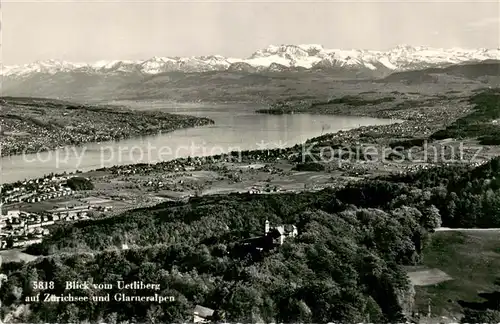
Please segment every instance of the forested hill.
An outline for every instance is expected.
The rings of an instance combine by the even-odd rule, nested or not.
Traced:
[[[121,322],[128,321],[169,323],[191,321],[193,307],[198,304],[213,308],[225,321],[254,322],[400,322],[412,298],[412,292],[402,265],[418,264],[420,250],[426,243],[429,233],[442,222],[447,226],[500,226],[500,197],[498,176],[500,169],[500,158],[474,169],[450,167],[422,171],[413,175],[392,177],[353,184],[339,191],[327,190],[314,193],[263,195],[232,195],[195,198],[186,203],[165,203],[152,208],[135,210],[118,217],[63,225],[41,244],[30,251],[50,255],[28,264],[10,264],[5,270],[9,278],[0,289],[3,312],[24,303],[24,297],[36,294],[29,283],[35,280],[51,280],[55,282],[54,295],[63,293],[63,283],[78,278],[99,283],[138,280],[161,284],[160,296],[175,296],[175,301],[163,304],[110,302],[104,303],[32,303],[23,322]],[[274,225],[295,224],[300,234],[277,248],[263,252],[242,249],[242,240],[263,234],[266,218]],[[90,296],[118,292],[90,289],[71,293]],[[125,242],[132,249],[122,251],[118,249]],[[75,255],[60,252],[86,252],[92,253]],[[140,290],[130,294],[151,294]]]

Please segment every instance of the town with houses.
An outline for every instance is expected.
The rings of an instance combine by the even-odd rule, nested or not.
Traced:
[[[91,204],[86,204],[79,206],[66,206],[43,210],[39,212],[28,211],[22,207],[32,204],[54,199],[69,197],[73,196],[74,192],[71,188],[67,186],[67,180],[74,176],[52,176],[10,184],[0,186],[1,190],[0,212],[0,250],[15,248],[23,248],[33,244],[40,243],[44,236],[50,235],[50,226],[60,222],[73,221],[89,219],[92,211],[105,212],[110,210],[112,206],[106,206]]]
[[[41,179],[27,180],[14,185],[11,185],[10,188],[5,188],[3,184],[0,188],[2,193],[1,202],[5,204],[19,202],[38,202],[59,197],[68,196],[73,194],[72,190],[68,187],[64,186],[69,177],[63,176],[53,176],[51,177],[46,177]]]

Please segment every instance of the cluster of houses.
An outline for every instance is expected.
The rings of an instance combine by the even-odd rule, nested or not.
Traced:
[[[43,227],[53,225],[56,221],[48,215],[40,215],[32,213],[29,213],[18,210],[10,210],[4,215],[0,215],[0,249],[24,247],[33,244],[41,242],[43,237],[49,234],[49,230]]]
[[[70,207],[62,207],[49,210],[44,213],[50,215],[54,219],[58,221],[69,221],[82,220],[89,219],[89,212],[94,209],[91,205],[85,205],[81,206],[77,206],[69,208]]]
[[[252,194],[258,194],[262,193],[262,190],[256,187],[253,187],[247,191],[249,192],[247,193]]]
[[[265,162],[275,162],[281,160],[287,159],[290,154],[290,149],[283,150],[261,151],[252,151],[238,152],[234,155],[228,154],[211,157],[205,157],[201,156],[197,157],[180,158],[175,160],[161,162],[154,164],[141,164],[121,166],[114,166],[109,169],[114,175],[129,175],[138,174],[145,175],[150,173],[165,172],[189,172],[198,170],[219,171],[221,167],[218,163],[229,163],[233,162],[252,163],[256,161]],[[269,173],[278,173],[279,171],[268,168]]]
[[[44,193],[37,195],[36,194],[28,198],[26,201],[32,203],[43,201],[47,200],[52,199],[69,196],[73,194],[73,192],[70,188],[66,187],[61,187],[57,188],[53,187],[52,188],[51,192]]]
[[[247,192],[247,193],[252,194],[272,193],[273,193],[282,191],[281,190],[281,188],[277,186],[272,186],[268,184],[265,184],[267,185],[263,188],[260,188],[256,186],[252,186]]]
[[[4,216],[3,212],[0,216],[0,249],[4,249],[20,247],[25,247],[29,245],[41,242],[43,237],[49,234],[48,226],[53,225],[57,222],[68,221],[73,221],[89,219],[89,212],[93,210],[104,212],[111,210],[111,206],[102,206],[82,205],[84,206],[67,207],[63,207],[45,211],[40,214],[26,212],[18,210],[8,210]]]
[[[180,158],[175,160],[167,161],[162,162],[154,164],[141,164],[122,166],[114,166],[110,168],[112,173],[118,175],[142,174],[143,175],[153,172],[155,173],[159,171],[167,171],[171,172],[173,171],[178,172],[185,171],[187,172],[197,170],[200,166],[212,163],[208,160],[201,157],[189,157],[187,158]]]
[[[52,176],[54,177],[38,179],[24,181],[4,191],[4,186],[0,187],[2,193],[1,200],[2,203],[28,202],[33,203],[56,198],[73,195],[73,191],[69,188],[64,186],[69,177],[63,176]]]
[[[85,220],[90,218],[90,211],[105,212],[112,210],[112,206],[106,205],[90,205],[88,204],[86,205],[67,207],[61,207],[45,211],[44,214],[48,215],[57,221],[68,221]]]
[[[149,187],[154,187],[161,188],[165,186],[172,185],[172,183],[170,182],[165,182],[157,180],[151,180],[144,182],[144,186]],[[179,180],[178,182],[179,184],[183,184],[184,182],[183,180]]]

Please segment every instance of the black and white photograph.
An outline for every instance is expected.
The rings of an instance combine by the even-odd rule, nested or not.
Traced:
[[[293,0],[0,0],[0,324],[29,323],[139,324],[199,323],[408,324],[500,323],[500,1]]]

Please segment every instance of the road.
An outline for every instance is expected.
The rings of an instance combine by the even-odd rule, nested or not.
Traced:
[[[436,232],[445,231],[469,231],[467,232],[476,231],[500,231],[500,228],[455,228],[441,227],[435,229]]]

